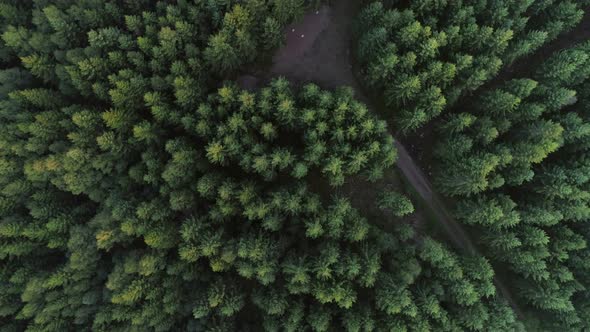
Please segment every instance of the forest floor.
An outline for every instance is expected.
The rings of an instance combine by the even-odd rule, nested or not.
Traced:
[[[271,68],[267,72],[241,76],[240,80],[244,87],[251,88],[261,81],[268,81],[274,77],[281,76],[299,84],[311,82],[318,84],[320,87],[333,89],[342,86],[349,86],[354,90],[356,99],[366,104],[372,110],[377,113],[380,108],[376,107],[363,91],[354,74],[353,67],[353,56],[351,48],[352,24],[361,7],[361,1],[337,1],[331,6],[324,6],[307,14],[298,22],[286,28],[286,44],[274,55]],[[431,182],[401,142],[396,139],[396,146],[398,153],[397,166],[407,182],[423,201],[419,205],[427,207],[448,238],[457,247],[469,253],[476,253],[477,250],[466,231],[451,216],[444,204],[442,199],[432,188]],[[388,189],[400,190],[404,185],[395,170],[391,170],[377,183],[369,183],[357,177],[352,178],[341,188],[334,193],[348,196],[355,207],[360,208],[371,216],[375,211],[375,204],[378,194]],[[502,295],[520,315],[518,308],[504,284],[496,278],[495,282]],[[418,211],[408,220],[423,229],[426,211]]]

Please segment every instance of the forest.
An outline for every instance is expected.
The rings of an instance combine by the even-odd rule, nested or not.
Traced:
[[[590,0],[0,0],[0,332],[123,331],[395,331],[590,331],[590,227],[584,224],[590,217]],[[275,75],[276,54],[286,49],[317,67],[292,66],[293,75]],[[328,76],[323,70],[341,57],[346,65]],[[355,83],[337,78],[349,72]],[[244,76],[256,84],[243,84]]]

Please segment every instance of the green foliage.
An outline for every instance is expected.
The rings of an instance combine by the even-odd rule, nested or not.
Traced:
[[[444,138],[435,149],[438,162],[437,183],[445,193],[456,196],[455,217],[462,222],[476,227],[488,257],[508,268],[516,293],[521,301],[545,316],[542,322],[530,323],[532,329],[577,331],[588,329],[586,291],[588,274],[585,263],[580,263],[579,259],[587,255],[588,229],[583,224],[590,216],[588,188],[588,100],[590,65],[588,54],[590,44],[584,43],[552,55],[534,73],[532,79],[518,79],[507,82],[494,90],[482,92],[478,97],[476,105],[467,113],[453,114],[440,123],[439,130]],[[482,156],[488,156],[496,162],[487,164],[487,168],[476,162]]]
[[[400,217],[410,214],[414,212],[414,207],[412,203],[408,198],[401,194],[393,191],[389,191],[382,193],[380,199],[378,203],[381,209],[387,209],[391,210],[394,215]]]
[[[212,164],[225,165],[229,163],[239,164],[244,172],[255,174],[269,181],[283,174],[301,178],[316,168],[334,185],[342,185],[346,176],[361,172],[368,173],[382,170],[389,167],[395,162],[396,152],[392,144],[393,140],[387,133],[385,123],[371,115],[365,106],[354,100],[351,90],[342,89],[333,93],[322,91],[315,85],[306,85],[298,96],[284,79],[278,79],[256,94],[239,90],[232,86],[225,86],[209,98],[209,102],[199,106],[196,116],[188,116],[184,118],[186,130],[200,136],[206,143],[206,156]]]
[[[212,95],[217,80],[256,60],[261,47],[270,52],[280,43],[282,27],[301,13],[301,1],[249,2],[241,6],[232,1],[187,2],[109,1],[5,2],[1,3],[0,144],[0,321],[5,328],[36,331],[87,330],[111,331],[134,330],[231,330],[270,325],[276,315],[287,315],[290,328],[324,328],[341,321],[328,318],[343,316],[357,302],[360,291],[375,284],[388,245],[369,245],[379,232],[343,198],[326,204],[304,184],[309,171],[321,170],[337,184],[346,176],[392,166],[396,154],[383,122],[376,120],[346,89],[333,94],[325,91],[307,99],[295,97],[284,80],[275,81],[270,88],[253,95],[227,87]],[[267,175],[274,172],[288,177],[279,179]],[[317,317],[306,319],[312,308]],[[265,18],[264,28],[255,23]]]
[[[403,132],[413,131],[440,115],[447,108],[455,104],[461,95],[468,94],[496,75],[502,66],[531,53],[548,41],[553,39],[562,32],[571,29],[582,19],[581,5],[571,1],[524,1],[516,0],[494,1],[437,1],[421,0],[404,2],[407,8],[402,5],[391,9],[379,0],[368,4],[359,15],[355,25],[356,53],[361,77],[368,87],[376,90],[392,110],[396,125]]]
[[[309,0],[114,1],[26,1],[0,0],[0,321],[3,330],[54,331],[285,331],[520,331],[524,327],[495,289],[493,263],[508,267],[520,301],[551,317],[543,326],[553,330],[589,328],[587,227],[582,224],[590,216],[588,185],[590,127],[587,123],[589,61],[587,44],[561,52],[541,65],[531,79],[514,80],[478,96],[472,110],[447,115],[437,128],[442,136],[437,145],[437,183],[444,192],[457,197],[456,218],[478,229],[488,258],[458,254],[442,243],[419,233],[410,224],[384,225],[389,213],[402,218],[415,210],[409,199],[393,190],[379,193],[374,216],[357,209],[351,200],[320,187],[325,181],[336,188],[358,174],[375,182],[396,161],[396,151],[385,123],[354,98],[350,87],[328,92],[311,83],[297,89],[280,77],[255,92],[240,90],[230,81],[250,65],[265,63],[283,40],[283,27],[302,16]],[[377,1],[361,11],[356,28],[358,62],[366,84],[384,97],[387,106],[399,111],[399,127],[405,131],[418,128],[491,78],[502,66],[528,54],[581,20],[580,2],[564,1],[423,1],[405,2],[390,10]]]

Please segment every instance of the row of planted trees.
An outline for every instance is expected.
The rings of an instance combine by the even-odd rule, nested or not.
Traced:
[[[572,28],[582,20],[584,1],[526,1],[514,0],[492,1],[418,1],[395,1],[387,6],[380,1],[370,2],[360,13],[355,25],[355,48],[360,78],[366,86],[377,92],[376,96],[384,101],[385,105],[396,113],[392,115],[397,127],[406,133],[416,130],[435,118],[454,105],[464,96],[470,94],[496,75],[503,66],[532,53],[544,44],[556,38],[559,34]]]

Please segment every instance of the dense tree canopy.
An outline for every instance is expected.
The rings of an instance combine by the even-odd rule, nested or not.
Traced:
[[[440,124],[439,132],[445,137],[435,150],[439,160],[439,173],[435,176],[441,190],[458,198],[455,215],[461,222],[478,227],[483,234],[482,241],[490,257],[508,266],[513,273],[518,296],[536,309],[548,313],[555,319],[543,319],[544,329],[584,330],[588,328],[589,317],[586,288],[588,275],[587,252],[588,227],[582,225],[590,216],[587,151],[590,128],[588,120],[588,100],[590,77],[590,43],[585,43],[560,52],[547,59],[531,78],[521,78],[512,80],[495,89],[482,93],[476,106],[463,112],[450,115]]]
[[[482,86],[504,67],[531,54],[581,21],[586,0],[472,1],[390,1],[365,3],[354,25],[354,52],[363,84],[394,113],[394,125],[406,133],[435,119],[434,182],[438,190],[451,198],[453,215],[481,245],[483,255],[449,246],[440,234],[428,234],[420,203],[388,180],[398,155],[388,125],[348,87],[326,90],[312,82],[292,82],[277,76],[248,91],[238,87],[236,77],[254,67],[263,70],[284,40],[283,29],[321,1],[291,0],[137,0],[0,0],[0,331],[468,331],[581,330],[590,329],[590,271],[588,241],[590,148],[590,43],[583,43],[550,56],[528,77],[517,77],[482,90]],[[496,269],[509,279],[517,304],[496,289]],[[369,180],[358,194],[348,188],[357,178]],[[457,106],[465,95],[472,95],[469,109]],[[366,193],[370,204],[369,212],[356,200]]]
[[[403,1],[373,2],[366,5],[356,22],[356,51],[359,73],[366,86],[377,91],[394,118],[394,125],[407,132],[418,128],[435,118],[435,144],[432,150],[436,162],[433,181],[440,192],[453,197],[454,215],[480,243],[486,255],[498,269],[510,271],[505,275],[518,302],[525,308],[526,321],[530,330],[585,330],[589,328],[587,251],[588,229],[584,222],[590,217],[587,192],[587,150],[589,129],[587,107],[590,90],[590,44],[585,43],[560,51],[545,59],[538,68],[530,68],[528,75],[513,74],[511,80],[495,83],[489,88],[482,85],[516,60],[530,55],[542,45],[558,38],[560,34],[573,28],[582,18],[587,1]],[[457,102],[469,94],[469,103]]]
[[[372,180],[378,179],[385,169],[394,164],[396,156],[392,138],[387,132],[386,123],[375,118],[364,105],[354,100],[352,90],[343,88],[333,94],[313,84],[304,86],[300,94],[295,96],[284,78],[272,82],[270,87],[264,88],[257,94],[237,90],[230,86],[222,87],[217,94],[209,97],[210,102],[200,105],[195,116],[188,115],[182,119],[188,131],[194,133],[207,142],[206,153],[209,162],[216,165],[239,164],[243,171],[256,174],[270,180],[283,173],[298,178],[304,178],[312,167],[318,167],[323,175],[334,185],[342,185],[346,176],[362,172]]]
[[[344,197],[322,197],[307,188],[310,177],[321,176],[334,186],[342,185],[348,175],[363,174],[374,181],[395,162],[396,153],[384,121],[376,119],[348,88],[329,93],[312,84],[294,90],[283,78],[256,92],[242,91],[232,84],[213,84],[256,57],[256,51],[275,48],[280,27],[295,16],[302,3],[275,1],[273,6],[254,1],[241,5],[206,3],[125,3],[94,1],[68,1],[28,3],[3,3],[4,13],[23,12],[3,19],[0,121],[0,240],[0,316],[5,329],[38,331],[77,330],[192,330],[227,331],[264,328],[269,331],[307,329],[318,331],[341,329],[348,331],[422,328],[479,330],[491,323],[501,329],[518,325],[510,308],[495,295],[490,264],[483,258],[458,256],[431,238],[420,239],[408,225],[392,229],[363,217]],[[393,191],[382,198],[383,216],[406,215],[414,210],[409,199]],[[254,22],[265,16],[263,27]]]
[[[475,90],[498,73],[502,66],[530,53],[562,32],[570,29],[580,21],[583,15],[580,1],[528,1],[514,0],[492,1],[440,1],[421,0],[408,2],[407,6],[386,7],[381,1],[372,2],[363,9],[356,22],[356,50],[361,78],[367,86],[380,91],[387,106],[395,110],[394,118],[398,127],[403,131],[415,130],[440,114],[450,105],[454,105],[460,96]]]

